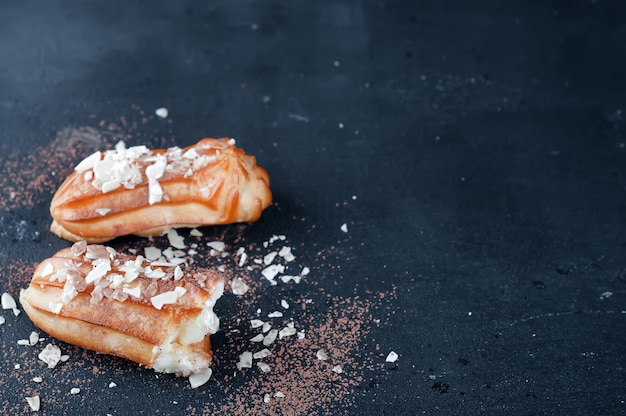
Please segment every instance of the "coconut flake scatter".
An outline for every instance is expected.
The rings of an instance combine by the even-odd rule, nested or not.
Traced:
[[[37,377],[33,377],[32,381],[36,383],[40,383],[43,382],[43,378],[39,376],[35,376]]]
[[[155,113],[156,115],[161,118],[167,118],[169,113],[167,108],[163,107],[161,107],[157,109],[156,108]]]
[[[203,233],[199,230],[196,228],[192,228],[189,234],[192,236],[197,237],[202,237],[203,235]]]
[[[295,328],[293,327],[293,323],[291,323],[286,327],[284,328],[279,331],[279,339],[282,339],[296,334],[297,332]]]
[[[110,382],[108,386],[109,388],[113,388],[117,386],[118,385],[114,382]]]
[[[342,224],[340,228],[344,233],[348,233],[348,230],[347,223],[343,223],[345,224]]]
[[[277,391],[274,395],[275,398],[284,398],[285,396],[285,394],[281,391]]]
[[[343,373],[343,369],[341,365],[337,365],[332,368],[332,371],[338,374],[342,374]]]
[[[29,340],[29,344],[32,346],[36,345],[39,340],[39,333],[34,331],[30,333]]]
[[[167,237],[169,242],[172,247],[180,249],[184,249],[186,247],[184,242],[184,238],[180,235],[177,232],[174,228],[170,228],[167,233]]]
[[[391,351],[386,358],[386,360],[384,361],[392,363],[396,361],[398,358],[398,354],[393,351]]]
[[[250,339],[251,342],[256,342],[254,343],[262,342],[264,338],[264,335],[261,333]]]
[[[254,319],[250,321],[251,326],[253,329],[256,328],[263,326],[266,323],[261,320],[257,319]]]
[[[253,358],[256,359],[261,359],[265,358],[270,355],[271,355],[271,352],[266,348],[253,354]]]
[[[253,355],[250,351],[246,351],[239,355],[239,362],[235,365],[240,372],[242,368],[250,368],[252,367]]]
[[[237,279],[234,279],[229,282],[231,286],[232,292],[234,294],[238,296],[244,295],[249,290],[249,286],[240,278],[235,278]]]
[[[276,318],[283,317],[283,313],[279,311],[275,311],[268,314],[269,319],[270,318]]]
[[[285,309],[289,309],[289,304],[286,300],[282,299],[284,300],[281,300],[281,306]]]
[[[278,253],[279,256],[283,258],[286,262],[290,262],[294,260],[295,260],[295,256],[293,255],[291,251],[291,247],[284,246],[281,249]]]
[[[59,347],[48,343],[38,356],[39,359],[48,365],[48,368],[53,369],[61,360],[61,351]]]
[[[329,357],[326,351],[322,349],[319,349],[316,353],[316,355],[317,359],[323,361],[328,360]]]
[[[266,363],[262,362],[258,362],[257,365],[260,370],[265,373],[269,372],[271,370],[270,366]]]
[[[31,397],[26,397],[25,399],[27,402],[32,411],[39,411],[41,402],[40,401],[40,397],[41,396],[38,395]]]
[[[70,390],[70,394],[75,395],[80,393],[81,389],[75,387]]]
[[[225,247],[225,243],[221,241],[214,241],[207,243],[207,246],[219,252],[223,251]]]
[[[269,394],[267,393],[264,395],[263,402],[267,404],[268,403],[269,403],[271,399]]]
[[[9,309],[13,309],[13,310],[17,308],[17,305],[13,297],[9,294],[5,292],[1,296],[0,300],[2,307],[2,309],[6,310]]]
[[[269,266],[262,270],[262,275],[268,280],[273,280],[279,273],[283,273],[285,269],[283,265],[273,264]]]
[[[200,372],[190,375],[189,378],[190,385],[192,389],[199,387],[208,382],[212,374],[212,368],[208,368]]]
[[[279,330],[273,329],[268,332],[268,334],[264,337],[263,341],[263,345],[266,346],[268,346],[272,344],[275,340],[278,335]]]

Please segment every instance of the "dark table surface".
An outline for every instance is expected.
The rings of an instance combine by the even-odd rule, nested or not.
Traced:
[[[213,337],[215,356],[213,379],[199,389],[189,389],[186,379],[156,374],[122,359],[94,354],[47,337],[35,346],[16,345],[36,329],[25,315],[2,311],[0,380],[1,414],[28,413],[25,396],[41,396],[41,414],[308,414],[515,414],[542,415],[625,414],[626,391],[626,143],[624,117],[626,101],[626,7],[618,1],[378,1],[339,1],[323,2],[146,2],[10,1],[0,4],[0,226],[0,290],[16,297],[29,282],[33,265],[69,244],[49,233],[48,205],[56,187],[82,157],[124,139],[128,143],[155,146],[188,145],[205,136],[231,136],[271,174],[274,203],[256,224],[203,228],[204,237],[197,239],[199,266],[216,267],[206,255],[205,241],[222,240],[227,244],[226,275],[240,275],[253,289],[241,298],[228,293],[217,304],[223,329]],[[261,349],[247,340],[256,334],[247,321],[275,310],[284,311],[283,321],[273,320],[277,328],[291,319],[306,339],[284,338],[271,346],[270,373],[234,368],[239,353]],[[239,267],[233,259],[238,246],[257,258],[286,244],[297,257],[291,270],[306,266],[312,271],[302,282],[270,286],[257,268]],[[48,341],[59,346],[71,358],[50,371],[36,356]],[[147,240],[128,236],[110,243],[117,248],[144,247]],[[166,120],[153,115],[160,106],[170,110]],[[329,361],[316,360],[317,349],[327,350]],[[275,233],[288,239],[262,246]],[[384,362],[391,350],[400,356],[394,364]]]

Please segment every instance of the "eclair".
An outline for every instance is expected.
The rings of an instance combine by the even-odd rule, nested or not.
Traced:
[[[171,228],[188,227],[256,221],[272,201],[268,173],[256,163],[256,158],[236,147],[234,139],[223,139],[204,138],[194,145],[184,148],[175,147],[152,150],[144,146],[128,147],[121,141],[112,150],[95,152],[80,162],[57,190],[51,202],[50,211],[53,220],[50,229],[57,236],[75,242],[102,243],[120,236],[132,234],[143,236],[161,235]]]
[[[123,254],[103,245],[89,245],[83,241],[60,251],[37,266],[29,286],[20,292],[20,301],[24,310],[36,326],[57,339],[97,352],[114,355],[134,361],[158,372],[169,373],[185,376],[209,372],[212,358],[210,338],[219,328],[219,319],[212,310],[224,291],[223,279],[216,273],[205,271],[195,273],[185,271],[184,258],[166,257],[150,260],[140,255]]]

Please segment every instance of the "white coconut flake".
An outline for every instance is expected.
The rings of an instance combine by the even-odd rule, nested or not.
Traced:
[[[54,271],[54,265],[50,262],[48,262],[44,267],[41,273],[42,278],[43,277],[51,275]]]
[[[250,321],[251,325],[252,329],[257,328],[262,326],[266,323],[261,320],[257,319],[254,319]]]
[[[6,321],[6,319],[2,316],[0,316],[0,325],[4,324]]]
[[[293,255],[291,251],[291,247],[283,246],[279,252],[278,253],[279,256],[283,258],[286,262],[290,262],[294,260],[295,260],[295,256]]]
[[[121,183],[118,179],[113,179],[102,183],[102,189],[101,189],[103,193],[107,193],[112,191],[120,187]]]
[[[156,309],[161,310],[164,305],[169,304],[173,304],[177,302],[178,296],[176,291],[168,291],[152,297],[151,296],[150,300],[152,304]]]
[[[269,322],[265,322],[267,323],[264,323],[262,329],[262,333],[267,333],[271,328],[271,324]]]
[[[157,109],[156,108],[155,113],[156,115],[161,118],[167,118],[169,113],[167,108],[163,107],[161,107]]]
[[[285,309],[289,309],[290,306],[288,302],[287,301],[283,299],[282,301],[281,299],[281,306]]]
[[[197,237],[202,237],[203,235],[203,233],[199,230],[196,228],[192,228],[189,234],[192,236]]]
[[[344,233],[348,233],[348,230],[347,223],[343,223],[345,224],[342,224],[340,228]]]
[[[169,242],[172,247],[180,249],[183,249],[187,246],[185,246],[183,237],[179,235],[175,229],[173,228],[172,228],[168,230],[167,237]]]
[[[88,284],[92,283],[106,275],[107,272],[111,270],[110,262],[106,261],[103,261],[96,266],[89,272],[85,278],[85,282]]]
[[[161,257],[162,253],[162,252],[159,248],[151,246],[144,248],[144,254],[146,258],[153,261],[157,260]]]
[[[43,378],[39,376],[35,376],[37,377],[33,377],[32,381],[36,383],[40,383],[43,382]]]
[[[29,397],[24,398],[27,402],[32,411],[36,411],[35,412],[40,410],[40,404],[41,404],[39,395],[35,395],[37,396]]]
[[[242,368],[251,368],[252,366],[253,356],[251,352],[247,351],[246,351],[239,355],[239,362],[235,365],[240,372]]]
[[[225,243],[221,241],[213,241],[207,243],[207,246],[219,252],[223,251],[225,247]]]
[[[305,266],[302,270],[300,274],[301,276],[305,276],[309,274],[310,272],[310,268]]]
[[[24,346],[30,345],[30,343],[28,339],[20,339],[17,341],[17,345]]]
[[[208,382],[211,377],[212,373],[212,368],[207,368],[207,369],[189,376],[189,380],[191,388],[194,389],[203,385]]]
[[[49,302],[48,308],[51,312],[55,314],[59,314],[63,306],[63,303],[57,302]]]
[[[289,326],[284,328],[279,331],[279,339],[282,339],[289,336],[295,335],[297,332],[295,328]]]
[[[38,356],[39,359],[48,365],[48,368],[53,369],[61,360],[61,351],[59,347],[48,343]]]
[[[304,339],[306,335],[305,336],[305,332],[306,331],[302,330],[297,334],[299,340]]]
[[[176,266],[174,272],[174,277],[175,281],[179,281],[184,275],[184,273],[180,267],[181,266]]]
[[[125,293],[131,296],[132,297],[137,299],[141,297],[141,288],[139,285],[132,288],[125,287],[121,290],[123,290],[123,293]]]
[[[270,318],[276,318],[283,317],[283,313],[279,311],[275,311],[268,314],[269,319]]]
[[[269,265],[273,262],[275,258],[278,254],[277,252],[271,252],[264,256],[263,261],[263,262],[265,265]]]
[[[39,341],[39,333],[34,331],[30,333],[29,340],[29,345],[32,346],[36,345]]]
[[[254,343],[262,342],[264,338],[264,335],[261,333],[255,336],[256,337],[250,338],[251,343],[252,342],[256,342]]]
[[[70,356],[68,355],[61,355],[60,360],[61,362],[65,362],[69,360]]]
[[[110,382],[108,386],[109,388],[113,388],[117,386],[118,385],[114,382]]]
[[[258,362],[257,365],[260,370],[265,373],[270,372],[271,368],[270,367],[267,363],[262,362]]]
[[[245,252],[243,253],[242,253],[239,259],[238,266],[242,268],[247,260],[248,256]]]
[[[97,151],[92,154],[81,161],[74,169],[74,170],[78,172],[82,172],[87,170],[92,169],[96,162],[98,162],[101,158],[102,153],[99,151]]]
[[[240,278],[237,278],[230,281],[229,282],[230,286],[231,284],[232,293],[238,296],[244,295],[249,290],[249,286]]]
[[[277,336],[279,331],[275,329],[273,329],[269,331],[269,333],[264,337],[263,341],[263,345],[266,346],[268,346],[272,344],[275,340]]]
[[[391,351],[387,356],[385,361],[388,362],[392,363],[395,362],[398,358],[399,357],[398,354],[393,351]]]
[[[284,266],[282,265],[273,264],[262,270],[262,275],[268,280],[272,281],[279,273],[283,273],[284,271]]]
[[[78,388],[75,387],[70,390],[70,394],[75,395],[79,394],[81,390],[82,389]]]
[[[284,398],[285,396],[285,394],[281,391],[276,391],[274,395],[275,398]]]
[[[106,215],[110,212],[111,212],[111,208],[98,208],[94,210],[96,211],[95,212],[101,216],[105,216]]]
[[[271,355],[271,352],[266,348],[264,348],[264,349],[260,351],[253,354],[253,358],[256,359],[261,359],[265,358],[270,355]]]
[[[9,309],[16,309],[17,307],[16,301],[14,299],[11,295],[5,292],[1,294],[0,300],[0,304],[1,302],[2,309],[6,310]]]
[[[263,402],[267,404],[268,403],[269,403],[271,399],[269,394],[267,393],[264,395]]]
[[[342,374],[343,373],[343,369],[341,365],[337,365],[332,368],[332,371],[338,374]]]
[[[316,352],[316,356],[318,360],[324,361],[328,360],[329,357],[326,351],[322,349],[320,349]]]

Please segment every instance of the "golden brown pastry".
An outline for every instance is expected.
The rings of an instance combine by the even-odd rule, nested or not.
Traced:
[[[134,234],[145,236],[161,234],[171,228],[256,221],[271,202],[272,195],[269,186],[269,176],[264,169],[256,165],[256,159],[235,146],[233,139],[218,139],[206,138],[191,147],[151,150],[143,146],[126,147],[122,141],[112,150],[95,153],[81,161],[56,192],[51,203],[50,211],[53,219],[51,230],[54,234],[74,242],[84,240],[90,243],[100,243],[123,235]]]
[[[185,376],[207,371],[212,358],[209,336],[219,329],[219,320],[212,308],[223,292],[224,282],[218,275],[207,272],[191,274],[183,272],[182,259],[171,257],[151,261],[141,256],[134,256],[118,253],[114,249],[100,245],[88,245],[83,241],[61,251],[38,265],[28,288],[21,291],[20,301],[25,311],[35,325],[56,338],[84,348],[133,360],[159,372],[172,373]]]

